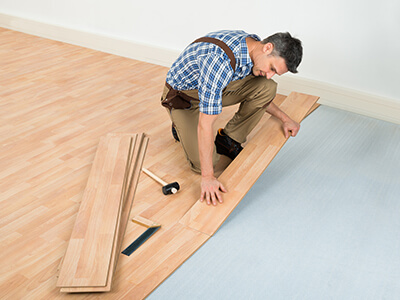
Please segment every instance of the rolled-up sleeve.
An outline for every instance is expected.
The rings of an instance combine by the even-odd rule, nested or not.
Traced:
[[[200,112],[211,115],[221,114],[222,110],[222,91],[228,84],[230,82],[233,75],[233,71],[228,60],[223,55],[213,54],[209,54],[207,55],[199,56],[197,60],[200,70],[199,78],[198,80],[199,86],[198,90],[200,103],[199,104],[199,108]]]

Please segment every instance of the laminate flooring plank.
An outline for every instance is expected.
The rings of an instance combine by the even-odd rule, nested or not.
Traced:
[[[105,161],[107,149],[108,141],[106,137],[101,137],[99,143],[87,184],[84,192],[79,210],[71,236],[66,253],[63,258],[63,264],[60,270],[57,284],[58,286],[65,285],[71,285],[74,275],[75,275],[84,238],[90,217],[92,205],[95,199],[95,187],[100,179],[98,175],[102,171]]]
[[[100,156],[105,155],[103,168],[99,168],[94,164],[93,178],[88,181],[89,185],[88,188],[89,192],[84,199],[83,213],[78,215],[76,225],[70,239],[70,243],[64,259],[63,266],[60,271],[58,286],[62,287],[69,286],[106,286],[117,221],[120,208],[122,188],[126,170],[129,151],[132,138],[110,137],[105,138],[107,142],[106,149],[100,148]]]
[[[130,155],[129,171],[127,175],[127,187],[124,191],[121,214],[118,222],[117,231],[111,258],[110,269],[108,276],[107,286],[103,287],[67,287],[61,288],[61,292],[71,293],[94,292],[109,292],[112,287],[112,282],[114,273],[117,266],[118,258],[120,254],[122,244],[132,205],[143,163],[145,154],[148,144],[149,138],[142,134],[140,134],[137,138],[131,154]],[[123,135],[129,135],[128,133]]]
[[[112,269],[114,273],[117,265],[118,258],[120,254],[121,246],[129,218],[130,213],[141,171],[142,166],[148,143],[149,138],[142,134],[141,134],[138,139],[137,145],[132,153],[132,161],[129,168],[128,180],[128,184],[126,189],[124,192],[124,200],[121,213],[119,224],[118,233],[117,231],[115,246],[112,259]]]
[[[136,159],[135,166],[132,176],[130,187],[126,196],[126,203],[123,210],[121,218],[123,226],[119,233],[119,248],[118,252],[120,251],[122,244],[123,238],[125,234],[126,228],[129,221],[130,214],[137,189],[137,185],[138,185],[145,156],[149,141],[149,139],[147,136],[143,136],[143,140]]]
[[[112,143],[112,138],[107,136],[106,140],[108,141],[107,154],[109,154],[104,161],[105,167],[101,170],[94,173],[100,178],[109,178],[109,181],[103,182],[100,181],[99,186],[101,191],[95,195],[91,209],[92,214],[85,221],[87,222],[87,226],[84,237],[81,241],[83,242],[82,249],[79,253],[78,262],[73,278],[72,285],[85,285],[85,280],[91,276],[87,266],[93,264],[96,271],[101,274],[101,271],[97,270],[95,263],[99,260],[93,261],[98,255],[97,251],[105,251],[106,255],[102,256],[100,260],[107,256],[107,249],[100,249],[96,246],[101,246],[104,242],[104,238],[108,238],[106,235],[100,236],[102,232],[100,227],[109,225],[106,219],[101,219],[105,205],[107,204],[108,194],[113,192],[111,179],[112,177],[112,173],[113,164],[116,162],[118,150],[118,143]],[[80,278],[80,283],[77,283],[77,278]],[[107,272],[109,266],[106,261]],[[74,241],[72,238],[70,243]],[[67,262],[64,259],[64,264]],[[102,261],[104,265],[104,260],[102,260]]]
[[[111,291],[112,280],[116,267],[121,246],[121,238],[123,238],[124,232],[126,227],[127,219],[125,216],[126,212],[126,208],[128,204],[129,200],[128,195],[131,188],[132,182],[135,174],[135,170],[137,166],[138,162],[138,157],[144,152],[142,151],[144,134],[137,135],[127,134],[123,134],[123,136],[131,136],[132,140],[133,146],[129,154],[128,160],[128,164],[125,176],[124,183],[124,187],[121,194],[121,209],[118,218],[117,226],[114,241],[113,249],[111,257],[110,268],[107,284],[103,291]],[[136,188],[137,181],[136,183],[134,188]]]
[[[306,116],[306,117],[308,116],[316,110],[320,105],[319,103],[315,103],[308,112]]]
[[[76,274],[79,283],[81,278],[89,274],[89,280],[85,281],[85,286],[107,285],[107,280],[110,269],[110,265],[114,242],[118,225],[118,218],[121,208],[121,201],[123,193],[123,188],[128,158],[132,139],[129,137],[111,137],[111,145],[115,145],[114,150],[116,154],[115,159],[110,163],[111,177],[111,184],[106,195],[106,200],[99,210],[91,236],[95,236],[89,240],[85,236],[85,242],[91,240],[89,249],[81,259],[81,268]],[[94,263],[89,263],[91,259]]]
[[[193,206],[179,222],[194,229],[209,235],[213,235],[241,200],[283,146],[287,140],[284,135],[281,123],[275,118],[270,118],[261,131],[251,139],[238,156],[227,168],[220,176],[219,179],[227,189],[228,193],[224,194],[224,203],[215,207],[210,207],[200,202],[195,203]],[[292,92],[279,107],[295,121],[300,122],[307,114],[318,99],[318,97]]]

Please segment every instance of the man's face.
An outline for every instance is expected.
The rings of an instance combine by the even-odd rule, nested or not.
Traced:
[[[280,75],[285,74],[288,70],[285,61],[282,57],[276,56],[271,54],[273,49],[273,44],[268,43],[263,46],[263,53],[257,57],[254,61],[254,65],[252,71],[254,76],[263,76],[267,78],[267,79],[271,79],[275,74]]]

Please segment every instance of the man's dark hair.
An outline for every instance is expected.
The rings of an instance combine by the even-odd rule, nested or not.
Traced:
[[[273,43],[274,48],[271,54],[273,55],[282,57],[285,61],[289,72],[297,73],[297,66],[301,63],[303,51],[302,44],[300,40],[291,36],[287,31],[286,33],[276,33],[266,38],[262,42],[262,44]]]

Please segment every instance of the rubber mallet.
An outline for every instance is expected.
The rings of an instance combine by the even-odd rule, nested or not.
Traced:
[[[164,195],[173,194],[177,193],[177,192],[180,188],[178,182],[169,183],[169,184],[145,168],[142,168],[142,171],[148,175],[150,177],[162,185],[162,191]]]

